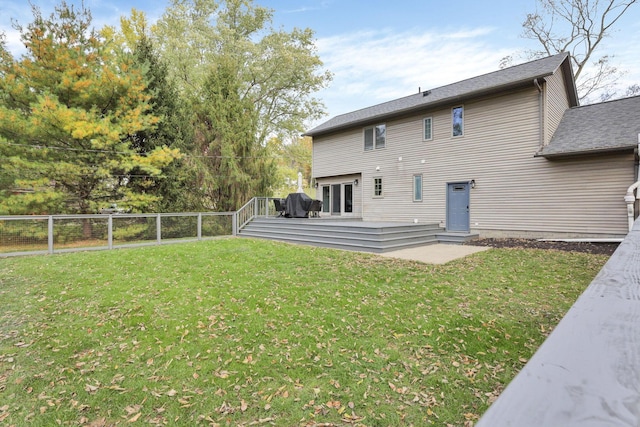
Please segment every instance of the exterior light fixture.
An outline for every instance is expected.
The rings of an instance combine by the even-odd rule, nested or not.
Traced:
[[[359,181],[357,180],[359,179],[355,179],[353,182],[354,186],[358,186]]]
[[[475,179],[473,179],[468,183],[470,183],[470,187],[473,188],[475,188],[476,184]]]

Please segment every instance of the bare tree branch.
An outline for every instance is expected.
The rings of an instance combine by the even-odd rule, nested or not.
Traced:
[[[621,72],[610,63],[612,56],[606,55],[596,58],[596,52],[602,42],[609,34],[612,28],[632,5],[637,4],[637,0],[538,0],[538,11],[528,14],[523,24],[523,37],[537,41],[542,47],[538,50],[526,52],[529,59],[547,56],[566,51],[570,54],[580,99],[582,100],[599,91],[609,95],[615,83],[620,78]]]

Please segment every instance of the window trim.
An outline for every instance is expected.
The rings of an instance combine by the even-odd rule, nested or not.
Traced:
[[[460,104],[462,105],[458,105],[451,108],[451,136],[454,138],[460,137],[464,136],[464,127],[465,129],[464,122],[464,105]],[[462,114],[461,115],[461,121],[460,125],[461,129],[461,133],[459,135],[455,135],[455,120],[454,111],[457,109],[461,109]]]
[[[384,198],[384,192],[383,177],[379,176],[375,176],[377,177],[373,177],[373,198]],[[377,186],[376,181],[379,180],[380,184],[380,194],[376,194],[377,190]]]
[[[428,117],[424,117],[423,120],[423,134],[422,132],[423,141],[429,141],[433,140],[433,118],[434,117],[430,116]],[[426,125],[427,119],[429,122],[429,126],[430,134],[429,138],[426,138]]]
[[[367,152],[379,150],[387,148],[386,147],[387,134],[386,123],[380,123],[374,125],[368,126],[363,128],[363,151]],[[377,135],[376,132],[377,128],[384,126],[384,146],[378,147]],[[366,134],[370,129],[372,137],[372,143],[371,148],[367,148]]]
[[[323,203],[322,208],[322,212],[325,213],[330,213],[331,195],[331,188],[330,184],[324,184],[321,186],[322,200]],[[325,188],[326,190],[326,204],[325,201]]]
[[[422,202],[423,200],[423,188],[424,190],[423,182],[423,174],[415,174],[414,173],[412,182],[413,186],[413,202]],[[416,188],[417,190],[416,182],[416,178],[420,177],[420,198],[416,198]]]

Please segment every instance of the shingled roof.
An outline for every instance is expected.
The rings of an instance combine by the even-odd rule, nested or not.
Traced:
[[[568,85],[568,96],[572,106],[578,105],[577,95],[572,75],[568,53],[564,52],[559,54],[518,65],[451,84],[341,115],[335,117],[309,131],[304,135],[311,136],[316,136],[348,128],[398,116],[416,111],[438,107],[443,105],[461,102],[476,97],[526,86],[533,85],[534,79],[540,79],[551,75],[562,66],[566,81],[572,83]]]
[[[550,142],[538,155],[549,158],[632,150],[638,146],[640,131],[640,96],[636,96],[617,100],[571,108],[565,111],[558,128]]]

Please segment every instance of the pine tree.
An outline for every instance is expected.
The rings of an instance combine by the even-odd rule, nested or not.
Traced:
[[[137,169],[150,176],[161,175],[162,169],[180,155],[178,150],[158,147],[140,154],[132,147],[130,135],[156,127],[160,118],[148,113],[150,96],[146,91],[146,78],[130,55],[100,37],[91,27],[91,13],[83,7],[77,9],[62,2],[46,20],[37,7],[32,6],[34,21],[26,27],[16,26],[28,52],[19,59],[12,58],[3,47],[0,68],[0,160],[5,178],[0,201],[0,212],[14,214],[47,213],[95,213],[102,207],[116,202],[132,209],[143,209],[158,198],[152,195],[137,193],[129,187],[130,171]]]

